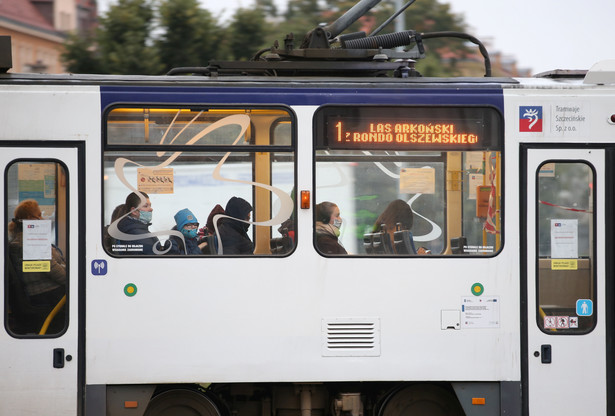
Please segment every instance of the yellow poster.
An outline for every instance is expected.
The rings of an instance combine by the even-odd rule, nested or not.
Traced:
[[[24,273],[27,272],[50,272],[50,261],[23,261],[22,264],[22,270]]]
[[[554,270],[577,270],[578,268],[578,263],[577,259],[552,259],[551,262],[551,269]]]

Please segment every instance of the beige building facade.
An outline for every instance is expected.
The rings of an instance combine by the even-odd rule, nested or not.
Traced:
[[[65,69],[61,61],[61,56],[66,35],[71,32],[84,32],[95,27],[96,21],[96,0],[0,0],[0,35],[7,35],[11,37],[12,49],[12,69],[8,72],[21,73],[64,73]]]

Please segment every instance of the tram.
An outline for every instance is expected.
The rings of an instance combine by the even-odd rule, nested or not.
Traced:
[[[164,76],[0,74],[1,216],[4,326],[0,334],[0,415],[218,416],[614,415],[614,329],[615,61],[603,61],[586,71],[554,71],[531,78],[431,78],[418,76],[411,63],[423,54],[420,34],[403,32],[415,48],[400,53],[385,39],[359,38],[357,48],[330,49],[328,41],[344,30],[334,25],[313,30],[312,43],[297,49],[286,46],[252,62],[215,62],[204,68],[183,68]],[[234,250],[229,224],[249,240],[249,252]],[[33,302],[44,294],[42,280],[60,294],[58,302]],[[249,215],[235,215],[234,200],[248,203]],[[320,243],[324,234],[337,245],[333,251]],[[396,202],[407,214],[391,214]],[[126,222],[140,226],[138,233],[127,229]],[[186,249],[195,238],[199,252]],[[188,222],[198,234],[182,231]]]

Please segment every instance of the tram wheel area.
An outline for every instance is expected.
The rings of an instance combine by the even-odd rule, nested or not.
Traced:
[[[111,416],[128,414],[125,404],[133,403],[139,391],[138,409],[131,409],[130,415],[139,416],[465,416],[464,411],[450,383],[358,382],[345,383],[233,383],[201,385],[191,384],[135,386],[109,386],[107,397],[107,415]]]
[[[183,388],[167,390],[153,397],[149,403],[143,416],[222,416],[216,404],[208,397],[204,394],[195,390]]]
[[[384,399],[377,416],[412,416],[416,415],[425,416],[462,416],[465,414],[459,403],[458,399],[453,392],[441,386],[433,384],[415,384],[401,387],[392,392]]]

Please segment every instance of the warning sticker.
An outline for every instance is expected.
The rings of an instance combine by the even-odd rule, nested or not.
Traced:
[[[22,271],[25,272],[50,272],[50,261],[23,261],[22,264]]]
[[[568,329],[569,327],[569,317],[567,316],[557,316],[556,319],[556,328],[559,329]]]

